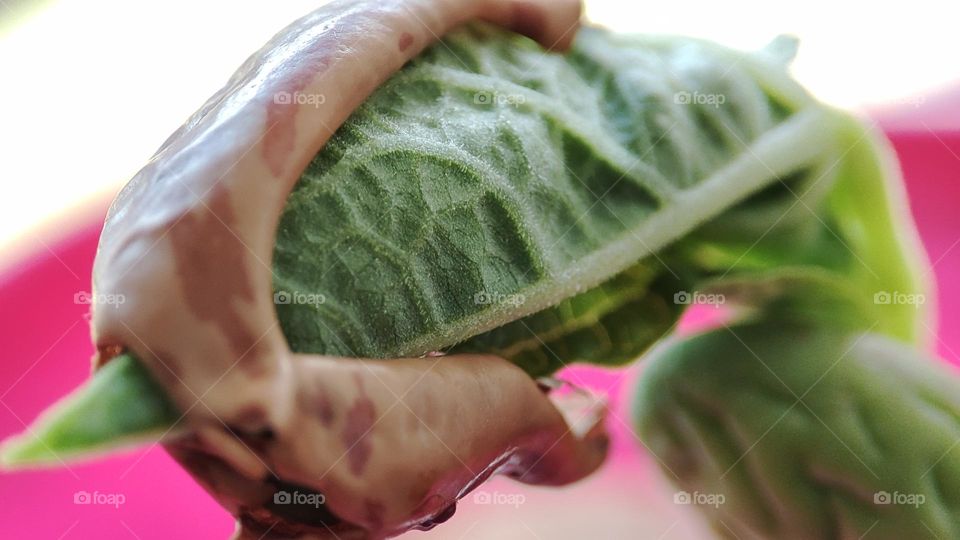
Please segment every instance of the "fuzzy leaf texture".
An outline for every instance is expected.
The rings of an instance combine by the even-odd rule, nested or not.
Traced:
[[[795,172],[807,170],[830,154],[829,116],[788,79],[783,66],[760,56],[742,55],[696,40],[624,38],[601,30],[583,29],[568,56],[546,53],[530,40],[485,26],[474,26],[455,33],[414,60],[361,106],[305,171],[281,218],[274,259],[275,289],[292,300],[277,306],[285,337],[295,351],[348,356],[381,357],[416,355],[461,344],[457,349],[502,354],[535,374],[549,373],[567,362],[621,363],[633,359],[670,327],[679,312],[667,296],[647,291],[665,271],[653,254],[753,192]],[[640,266],[593,291],[589,290],[641,261]],[[324,302],[295,302],[295,298],[315,298]],[[566,357],[547,352],[556,346]],[[575,301],[560,302],[583,291]]]

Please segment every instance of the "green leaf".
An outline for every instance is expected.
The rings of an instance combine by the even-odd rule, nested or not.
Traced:
[[[635,417],[640,436],[681,490],[721,504],[701,505],[720,535],[744,538],[917,538],[926,537],[953,538],[960,534],[960,481],[960,453],[952,451],[960,437],[960,382],[955,371],[888,337],[813,324],[768,319],[662,343],[651,356],[635,401]]]
[[[166,435],[174,435],[173,428],[181,416],[167,398],[165,392],[157,385],[139,362],[129,354],[122,354],[97,371],[89,381],[45,411],[25,433],[5,441],[0,454],[0,461],[6,468],[62,464],[66,461],[124,447],[153,442]]]
[[[906,204],[907,198],[890,149],[880,135],[849,115],[834,111],[827,124],[836,137],[836,147],[818,162],[771,185],[738,204],[687,237],[674,248],[687,263],[701,273],[702,286],[717,286],[719,281],[732,279],[741,291],[749,291],[754,280],[759,290],[762,281],[779,280],[785,272],[799,278],[812,272],[833,284],[811,295],[845,311],[835,313],[837,319],[859,319],[858,325],[903,341],[925,346],[932,336],[930,272]],[[842,296],[844,307],[836,304]]]
[[[453,34],[409,64],[360,107],[307,168],[281,217],[274,258],[274,288],[294,301],[276,306],[283,331],[294,351],[350,356],[385,357],[418,355],[469,340],[460,350],[493,350],[540,374],[576,360],[615,364],[638,354],[676,320],[662,295],[643,292],[644,282],[618,274],[646,259],[647,281],[672,273],[656,257],[666,246],[752,194],[797,171],[813,169],[832,152],[831,117],[790,80],[780,63],[690,39],[625,37],[584,28],[568,56],[545,53],[532,41],[485,26],[474,26]],[[493,330],[528,316],[522,325],[545,328],[550,338],[536,343],[524,327]],[[616,301],[600,290],[563,302],[612,279],[606,287],[629,293]],[[631,333],[621,316],[632,301]],[[572,354],[559,362],[552,346]],[[603,346],[612,331],[619,343]]]
[[[850,282],[858,284],[863,292],[879,309],[877,331],[901,340],[927,347],[933,338],[931,279],[933,274],[929,266],[907,206],[907,197],[890,144],[873,130],[850,116],[841,116],[838,131],[844,155],[839,165],[837,186],[829,193],[827,210],[835,225],[836,234],[843,238],[846,248],[856,256],[841,270]]]

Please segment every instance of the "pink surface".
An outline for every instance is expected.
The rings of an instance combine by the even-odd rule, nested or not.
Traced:
[[[960,102],[958,98],[960,94],[960,80],[925,92],[920,92],[899,100],[884,107],[879,107],[872,111],[871,115],[879,120],[884,129],[890,132],[917,132],[926,133],[931,130],[938,132],[957,130],[960,116]]]
[[[57,470],[0,475],[0,538],[200,539],[229,537],[233,521],[158,447],[125,456]],[[87,378],[91,351],[86,314],[88,306],[74,303],[74,294],[90,289],[90,269],[100,226],[92,224],[49,249],[39,248],[32,258],[15,263],[0,278],[0,329],[7,350],[0,368],[0,438],[22,430],[46,405]],[[947,360],[960,365],[960,280],[960,133],[933,134],[924,130],[891,134],[907,178],[912,207],[939,284],[939,353]],[[591,520],[589,502],[612,506],[630,500],[627,490],[640,490],[650,476],[633,463],[645,460],[627,429],[627,417],[623,402],[633,375],[594,369],[577,369],[571,377],[612,393],[616,415],[610,426],[614,434],[614,456],[596,481],[575,489],[581,496],[564,498],[563,493],[532,495],[533,504],[516,512],[530,523],[531,537],[536,537],[537,500],[541,501],[546,523],[556,522],[563,505],[576,505],[580,514],[572,519]],[[477,506],[467,497],[458,516],[432,533],[432,537],[459,538],[488,516],[501,520],[503,510]],[[74,504],[77,492],[98,493],[103,502],[106,496],[123,496],[122,505]],[[626,537],[610,531],[608,537]],[[510,486],[499,479],[495,486]]]

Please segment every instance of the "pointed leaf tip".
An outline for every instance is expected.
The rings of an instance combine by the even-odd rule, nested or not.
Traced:
[[[88,381],[42,413],[25,432],[7,439],[0,448],[0,465],[8,469],[43,466],[56,466],[72,460],[82,459],[132,446],[156,442],[169,434],[181,416],[161,388],[137,359],[128,353],[115,358],[101,369]]]

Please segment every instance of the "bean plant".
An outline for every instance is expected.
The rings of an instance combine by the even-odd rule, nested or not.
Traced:
[[[925,266],[891,152],[883,140],[859,119],[818,102],[787,74],[795,43],[781,38],[762,51],[743,53],[691,38],[623,35],[585,28],[567,54],[548,53],[526,38],[481,24],[448,35],[397,73],[359,108],[306,169],[283,211],[272,264],[279,320],[292,350],[338,356],[385,358],[476,351],[502,356],[539,378],[572,363],[620,366],[647,356],[634,407],[637,433],[682,492],[717,495],[724,504],[700,505],[721,536],[740,538],[893,538],[960,536],[960,453],[952,451],[960,435],[960,387],[953,372],[925,353],[930,332]],[[98,372],[90,382],[42,416],[30,433],[6,445],[4,458],[10,467],[57,460],[155,438],[180,416],[133,356],[126,353]],[[672,331],[689,307],[704,304],[723,309],[723,321],[695,335],[678,336]],[[316,302],[283,302],[289,296],[323,299]]]

